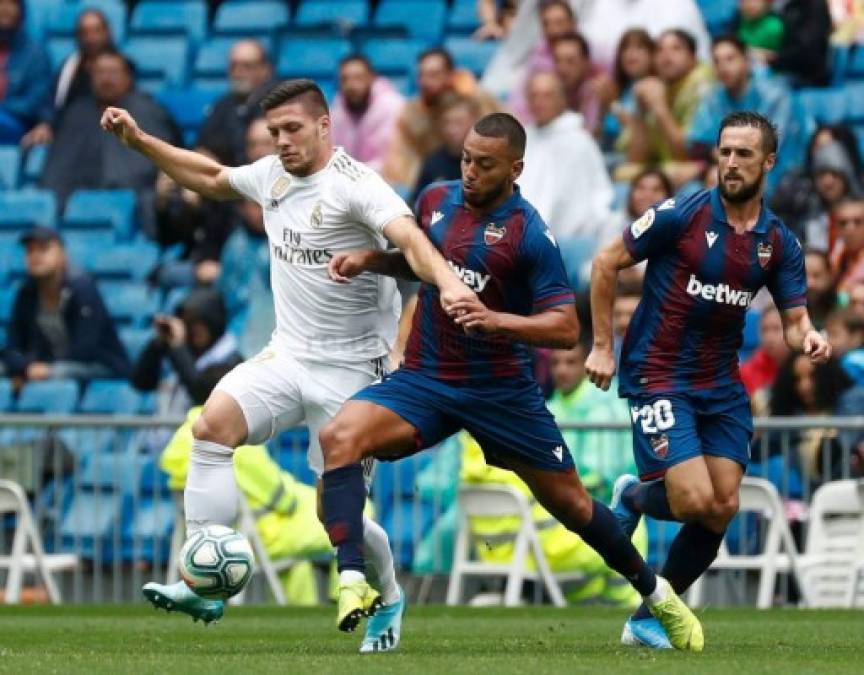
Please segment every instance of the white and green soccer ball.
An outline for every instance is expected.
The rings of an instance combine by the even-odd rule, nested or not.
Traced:
[[[210,525],[192,534],[181,549],[178,562],[181,577],[190,588],[199,596],[210,599],[227,599],[239,593],[248,582],[254,570],[254,556],[250,543],[243,535],[232,529],[221,525]]]

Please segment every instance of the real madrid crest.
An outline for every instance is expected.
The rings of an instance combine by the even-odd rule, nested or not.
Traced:
[[[323,222],[323,214],[321,204],[320,202],[317,202],[314,207],[310,218],[310,223],[311,227],[316,228],[321,226]]]
[[[493,245],[499,242],[506,234],[506,226],[502,225],[497,225],[494,223],[490,223],[486,225],[484,233],[484,242],[488,245]]]
[[[761,267],[765,268],[771,259],[773,251],[773,247],[771,243],[759,242],[757,249],[757,253],[758,261]]]
[[[291,183],[291,178],[286,175],[278,178],[271,187],[270,194],[270,205],[271,209],[277,208],[279,202],[287,193]]]

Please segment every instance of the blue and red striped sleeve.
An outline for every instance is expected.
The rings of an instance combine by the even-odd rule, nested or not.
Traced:
[[[673,248],[681,231],[682,220],[680,210],[676,208],[674,200],[668,200],[649,209],[623,231],[624,242],[628,252],[633,259],[638,262],[665,253]]]
[[[782,248],[779,257],[779,264],[767,281],[767,286],[778,309],[785,310],[806,305],[807,287],[806,275],[803,250],[799,241],[786,227],[780,227],[780,235],[777,240]]]
[[[527,278],[533,304],[533,311],[538,312],[558,305],[575,303],[575,295],[569,284],[568,278],[558,245],[550,230],[538,215],[530,216],[524,230],[520,253],[522,258],[523,267],[527,272]]]

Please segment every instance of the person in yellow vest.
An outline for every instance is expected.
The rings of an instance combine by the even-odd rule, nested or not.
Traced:
[[[316,514],[316,493],[314,488],[298,482],[290,473],[281,469],[262,445],[237,447],[233,458],[235,474],[239,488],[256,518],[256,525],[264,547],[271,559],[276,560],[289,557],[305,559],[280,574],[287,601],[293,605],[313,605],[319,603],[318,588],[310,559],[331,554],[332,550],[328,537]],[[172,491],[182,491],[185,485],[191,449],[193,443],[192,426],[201,413],[202,406],[198,405],[189,410],[184,424],[179,428],[161,454],[160,466],[169,476],[169,486]]]
[[[576,534],[568,530],[535,501],[529,488],[515,473],[486,464],[480,445],[469,435],[463,433],[460,439],[462,443],[462,458],[461,481],[468,484],[500,484],[513,486],[527,497],[532,505],[532,512],[542,547],[552,572],[582,572],[585,578],[573,588],[566,587],[562,589],[569,602],[603,601],[627,608],[638,606],[641,598],[625,579],[607,567],[602,558]],[[471,529],[477,540],[476,553],[479,559],[493,563],[507,563],[513,556],[513,536],[520,529],[519,517],[472,517]],[[647,547],[647,538],[643,522],[634,534],[633,542],[644,557]],[[530,569],[534,569],[533,557],[529,562]]]

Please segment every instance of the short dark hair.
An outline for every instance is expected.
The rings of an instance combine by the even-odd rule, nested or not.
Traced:
[[[778,133],[776,127],[768,118],[757,112],[743,110],[745,111],[736,111],[728,114],[723,118],[718,132],[717,141],[718,147],[723,130],[728,127],[751,127],[759,129],[761,133],[763,151],[767,154],[777,153],[778,144]]]
[[[134,79],[137,74],[137,68],[135,63],[128,57],[113,46],[108,46],[98,51],[92,58],[93,63],[100,58],[106,57],[116,59],[122,62],[132,78]]]
[[[663,38],[670,35],[676,37],[684,43],[690,53],[695,56],[697,51],[697,42],[693,35],[684,29],[676,28],[672,28],[662,32],[657,41],[659,42]]]
[[[538,9],[538,14],[542,15],[544,13],[549,9],[554,7],[558,7],[562,9],[567,13],[571,20],[576,21],[576,17],[570,4],[565,0],[541,0]]]
[[[496,112],[486,115],[476,122],[473,128],[479,136],[507,139],[509,149],[521,159],[524,155],[526,144],[526,132],[521,123],[513,116],[507,113]]]
[[[733,47],[742,55],[746,57],[748,48],[742,40],[737,36],[733,34],[727,34],[715,38],[712,42],[712,51],[721,44],[727,44]]]
[[[282,105],[299,99],[310,113],[318,117],[329,114],[329,109],[326,98],[317,83],[309,79],[295,79],[285,81],[274,86],[263,98],[260,105],[265,112]]]
[[[441,47],[434,47],[425,50],[420,53],[416,59],[416,63],[419,64],[429,57],[437,56],[443,59],[446,67],[449,72],[455,69],[455,63],[452,56],[449,51]]]
[[[364,65],[369,72],[374,74],[375,70],[370,60],[364,55],[360,53],[350,53],[341,59],[339,63],[340,69],[347,64],[353,62],[358,62]]]
[[[573,43],[578,45],[583,55],[586,59],[590,59],[591,55],[589,43],[581,33],[575,32],[571,32],[560,36],[554,40],[551,46],[554,52],[556,46],[562,43]]]
[[[648,177],[656,177],[661,183],[668,198],[674,194],[674,188],[671,180],[667,174],[662,170],[656,167],[648,167],[639,172],[631,181],[630,184],[631,191],[639,182]]]

